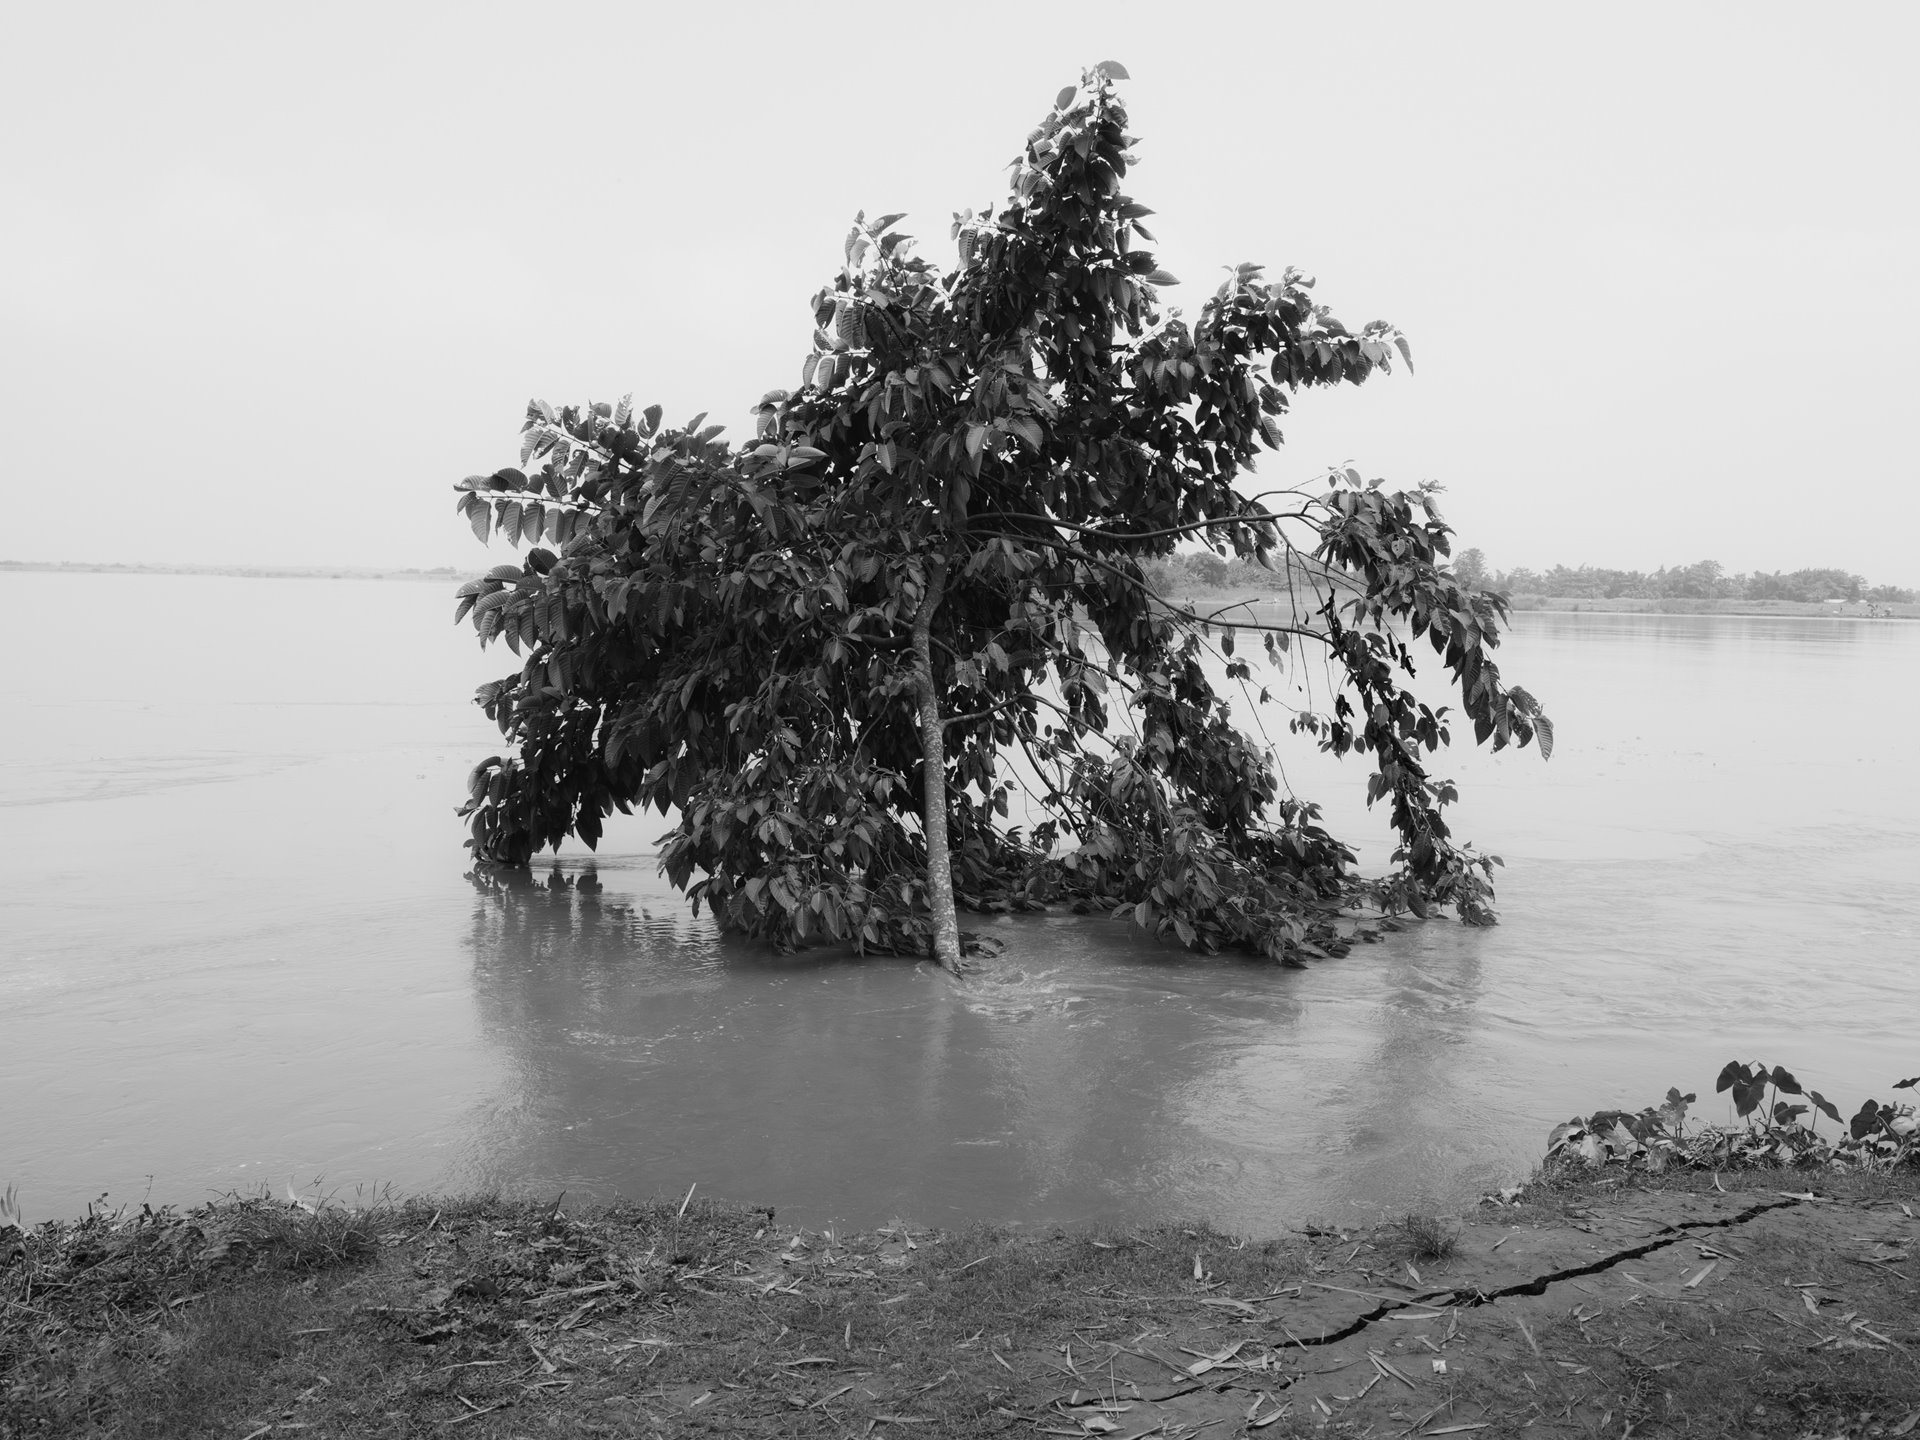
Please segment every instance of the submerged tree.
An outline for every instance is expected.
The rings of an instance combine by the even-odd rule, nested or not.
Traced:
[[[1410,350],[1384,321],[1351,331],[1312,300],[1307,276],[1240,265],[1190,322],[1162,308],[1145,208],[1123,192],[1131,141],[1111,62],[1066,91],[1027,141],[1004,205],[954,217],[958,264],[944,272],[915,255],[894,214],[854,224],[837,277],[812,301],[817,326],[798,392],[771,391],[756,409],[756,437],[735,449],[702,421],[663,429],[659,407],[529,405],[520,465],[463,481],[461,506],[478,535],[547,543],[459,592],[483,642],[502,638],[525,662],[477,697],[518,751],[478,765],[465,809],[479,859],[516,866],[570,834],[593,846],[612,810],[678,810],[662,868],[724,924],[783,946],[819,940],[961,963],[956,908],[1101,907],[1191,947],[1241,947],[1283,959],[1344,948],[1353,913],[1453,905],[1467,922],[1491,922],[1490,859],[1454,843],[1441,811],[1454,795],[1423,758],[1448,740],[1448,719],[1406,688],[1423,636],[1445,663],[1480,742],[1551,745],[1552,728],[1525,690],[1504,685],[1491,658],[1507,608],[1454,573],[1431,486],[1394,492],[1349,470],[1265,504],[1235,489],[1300,389],[1364,380]],[[1317,646],[1333,680],[1330,709],[1296,713],[1291,727],[1327,750],[1371,755],[1368,798],[1387,801],[1400,842],[1390,875],[1364,880],[1311,804],[1281,793],[1270,757],[1232,725],[1223,688],[1251,680],[1240,633],[1259,635],[1267,662],[1285,665]],[[1223,624],[1154,592],[1141,566],[1191,539],[1325,580],[1271,622]],[[1046,816],[1028,832],[1011,823],[1015,798]]]

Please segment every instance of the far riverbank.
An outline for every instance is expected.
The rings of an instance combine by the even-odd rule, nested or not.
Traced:
[[[1513,612],[1601,613],[1825,618],[1830,619],[1920,619],[1920,603],[1876,602],[1811,603],[1771,600],[1574,597],[1519,595],[1508,597]],[[1291,599],[1284,591],[1214,591],[1192,590],[1169,594],[1164,598],[1209,613],[1249,606],[1288,607]],[[1230,615],[1222,615],[1223,622],[1232,620]],[[1294,614],[1307,613],[1294,606]]]
[[[478,576],[482,571],[441,567],[428,569],[345,566],[206,565],[149,563],[51,562],[0,560],[0,572],[32,572],[74,574],[209,576],[256,579],[334,579],[412,581],[457,584]]]
[[[1514,612],[1633,613],[1892,619],[1920,619],[1920,602],[1866,602],[1810,603],[1776,600],[1573,597],[1514,595],[1508,598]],[[204,565],[148,563],[51,562],[0,560],[0,572],[43,572],[72,574],[217,576],[258,579],[340,579],[425,582],[457,585],[484,572],[443,566],[429,569],[349,566]],[[1290,602],[1287,592],[1274,590],[1179,590],[1163,597],[1207,612],[1249,605],[1285,606]]]

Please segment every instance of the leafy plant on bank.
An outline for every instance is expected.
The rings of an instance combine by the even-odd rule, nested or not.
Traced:
[[[1667,1168],[1716,1169],[1762,1166],[1882,1169],[1920,1163],[1920,1125],[1914,1105],[1867,1099],[1850,1118],[1817,1090],[1806,1089],[1785,1067],[1730,1062],[1720,1071],[1715,1090],[1728,1094],[1740,1124],[1687,1126],[1688,1108],[1698,1097],[1670,1089],[1663,1104],[1633,1113],[1606,1109],[1556,1126],[1549,1138],[1548,1163],[1604,1166],[1612,1162],[1658,1174]],[[1894,1083],[1895,1090],[1920,1086],[1918,1075]],[[1822,1114],[1836,1127],[1831,1135],[1818,1129]]]
[[[918,256],[894,214],[854,224],[836,277],[813,298],[814,340],[798,391],[766,394],[750,442],[728,446],[718,425],[663,426],[660,407],[529,405],[519,464],[462,481],[460,507],[478,536],[528,544],[526,559],[461,588],[458,615],[523,659],[477,697],[512,747],[474,768],[465,815],[479,860],[516,867],[570,834],[594,846],[609,813],[641,807],[679,815],[661,853],[665,873],[724,924],[784,947],[821,941],[961,963],[956,905],[1017,909],[1059,901],[1124,916],[1149,933],[1206,951],[1236,947],[1283,959],[1344,949],[1343,912],[1454,909],[1469,923],[1492,923],[1491,858],[1455,842],[1443,814],[1455,791],[1427,769],[1452,723],[1406,688],[1424,639],[1453,679],[1478,742],[1552,747],[1541,705],[1493,664],[1506,602],[1456,576],[1432,485],[1396,492],[1351,470],[1255,500],[1236,489],[1300,391],[1362,381],[1411,355],[1404,335],[1381,320],[1351,330],[1313,298],[1310,277],[1241,264],[1191,320],[1162,307],[1147,210],[1121,188],[1133,159],[1117,64],[1088,71],[1027,138],[1003,205],[954,217],[958,264],[944,272]],[[1400,843],[1387,877],[1363,880],[1312,804],[1281,793],[1271,756],[1237,729],[1207,662],[1245,691],[1253,680],[1243,635],[1276,667],[1311,645],[1329,665],[1330,705],[1295,713],[1292,728],[1329,752],[1369,755],[1368,800],[1387,803]],[[1142,568],[1192,538],[1266,565],[1305,555],[1344,582],[1307,598],[1306,622],[1230,625],[1156,594]],[[1046,816],[1028,832],[1011,823],[1016,798]]]

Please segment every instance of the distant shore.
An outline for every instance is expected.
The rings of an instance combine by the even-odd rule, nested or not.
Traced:
[[[1920,619],[1920,602],[1863,602],[1816,603],[1774,600],[1572,597],[1516,595],[1509,598],[1514,612],[1625,613],[1691,615],[1795,616],[1856,619]],[[453,585],[480,575],[480,571],[443,566],[430,569],[348,566],[211,565],[138,563],[54,562],[0,560],[0,572],[40,572],[86,574],[196,575],[270,579],[339,579],[429,582]],[[1239,606],[1287,606],[1289,597],[1284,591],[1184,590],[1166,593],[1165,598],[1209,613]],[[1221,616],[1221,623],[1231,623],[1231,616]]]
[[[445,567],[429,569],[349,566],[204,565],[149,563],[51,562],[0,560],[0,572],[42,572],[88,574],[136,574],[212,576],[273,579],[333,579],[418,581],[455,584],[482,572]]]
[[[1758,616],[1801,616],[1835,618],[1920,618],[1920,603],[1851,601],[1835,603],[1770,600],[1649,598],[1590,598],[1523,595],[1510,597],[1514,611],[1735,615]]]
[[[1509,596],[1513,612],[1598,613],[1634,613],[1684,615],[1793,616],[1838,619],[1920,619],[1920,602],[1863,602],[1817,603],[1777,600],[1555,597],[1532,595]],[[1165,598],[1208,613],[1236,606],[1271,606],[1287,608],[1289,598],[1284,591],[1197,591],[1170,593]],[[1221,616],[1221,623],[1230,623],[1231,616]]]

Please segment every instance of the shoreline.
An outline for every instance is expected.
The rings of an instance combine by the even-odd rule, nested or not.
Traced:
[[[1836,604],[1777,601],[1658,599],[1633,597],[1597,598],[1519,595],[1510,597],[1511,613],[1578,613],[1643,614],[1669,616],[1730,616],[1867,620],[1920,619],[1920,603],[1851,602]],[[1184,591],[1164,596],[1169,600],[1207,611],[1236,606],[1268,607],[1298,615],[1285,592]]]
[[[1578,613],[1733,616],[1873,620],[1920,619],[1920,602],[1849,602],[1834,604],[1769,600],[1552,597],[1514,594],[1510,599],[1512,613]],[[482,571],[443,566],[429,569],[347,566],[204,565],[151,563],[51,562],[0,560],[0,573],[209,576],[230,578],[363,580],[459,584],[482,575]],[[1182,591],[1164,594],[1164,599],[1206,610],[1247,606],[1266,607],[1300,618],[1285,591]]]
[[[1920,1175],[1773,1170],[1644,1174],[1562,1168],[1461,1215],[1358,1228],[1324,1220],[1267,1240],[1229,1237],[1197,1221],[1123,1230],[937,1231],[898,1223],[858,1235],[781,1228],[772,1209],[674,1198],[573,1211],[556,1200],[414,1198],[357,1211],[261,1198],[44,1224],[0,1251],[0,1435],[224,1435],[255,1440],[298,1429],[331,1436],[715,1435],[838,1436],[1474,1434],[1618,1434],[1644,1424],[1754,1435],[1903,1435],[1920,1425],[1920,1301],[1915,1300]]]
[[[1776,600],[1696,599],[1629,597],[1561,597],[1526,594],[1509,596],[1512,613],[1600,613],[1676,615],[1718,615],[1844,619],[1920,619],[1920,602],[1848,602],[1832,604]],[[126,574],[208,576],[259,579],[340,579],[444,583],[459,584],[485,572],[448,566],[424,568],[306,565],[218,565],[0,560],[0,573]],[[1183,590],[1166,593],[1162,598],[1208,610],[1239,606],[1273,607],[1299,613],[1285,591],[1219,591]]]
[[[446,583],[453,584],[477,577],[482,571],[441,567],[430,569],[386,567],[335,566],[206,565],[149,563],[45,562],[0,560],[0,573],[36,573],[201,576],[259,579],[335,579]]]

